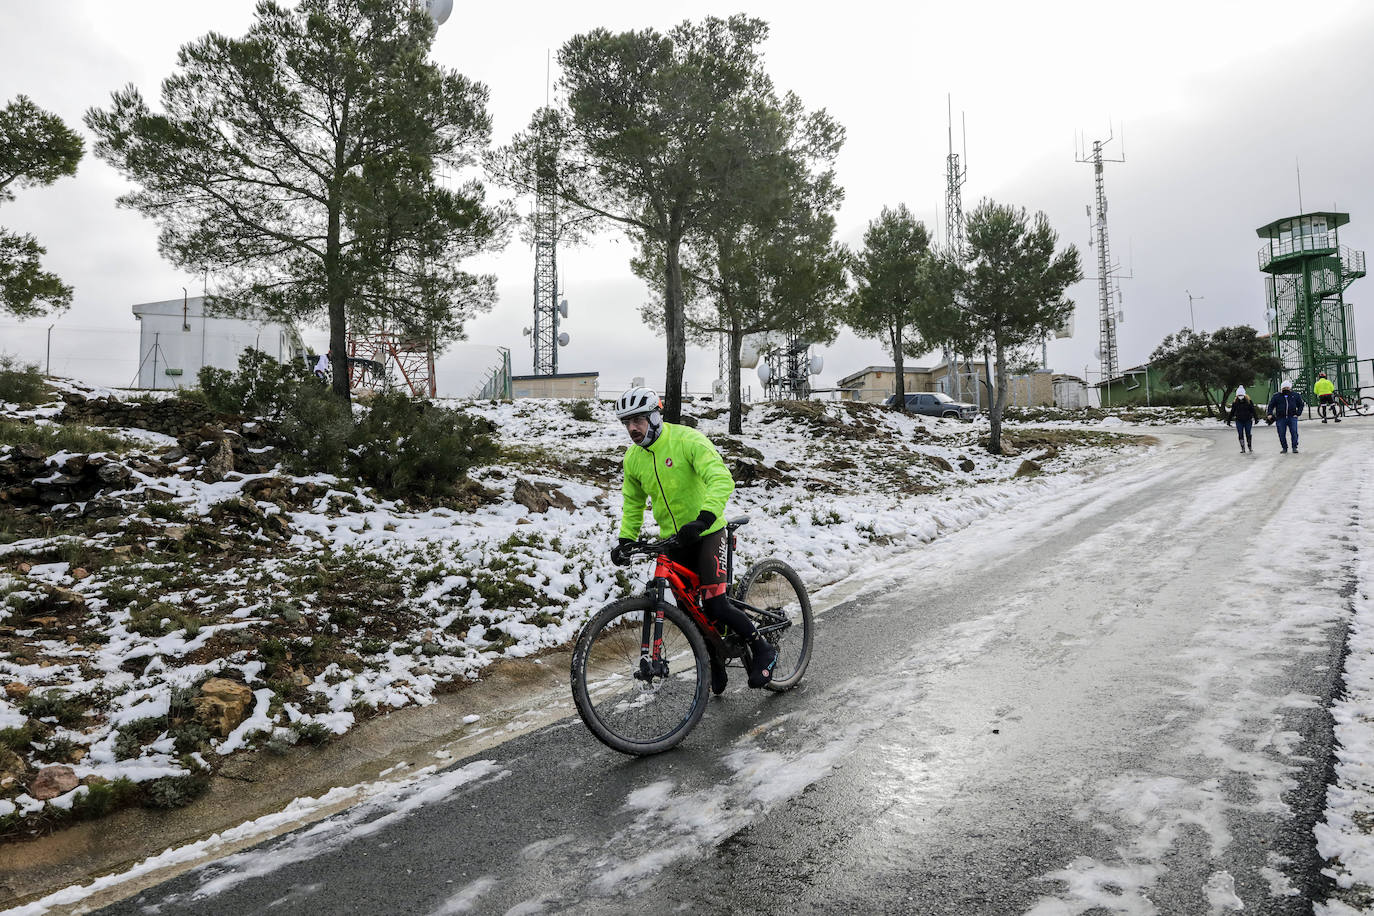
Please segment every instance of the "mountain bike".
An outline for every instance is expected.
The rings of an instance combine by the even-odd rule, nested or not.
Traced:
[[[1362,416],[1374,413],[1374,397],[1368,396],[1348,395],[1337,392],[1336,397],[1337,402],[1342,404],[1344,412],[1351,412]]]
[[[1319,416],[1324,422],[1329,418],[1339,420],[1351,405],[1348,399],[1338,393],[1333,393],[1331,403],[1324,403],[1319,401],[1317,411]]]
[[[599,741],[628,755],[652,755],[669,749],[683,740],[702,718],[711,691],[720,695],[727,683],[727,667],[744,667],[750,648],[738,635],[712,623],[697,603],[698,577],[694,571],[673,561],[664,553],[678,545],[675,537],[657,541],[641,540],[622,548],[627,556],[656,556],[655,572],[643,593],[612,602],[590,618],[579,633],[572,658],[571,683],[574,702],[583,721]],[[727,522],[727,601],[750,617],[779,654],[768,690],[783,691],[798,685],[810,661],[813,636],[813,616],[809,597],[800,576],[786,564],[770,557],[755,564],[733,584],[735,532],[749,521],[741,517]],[[666,600],[670,591],[675,603]]]

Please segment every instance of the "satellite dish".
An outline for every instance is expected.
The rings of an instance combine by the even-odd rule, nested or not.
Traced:
[[[559,333],[558,342],[560,346],[567,346],[570,340],[570,336],[567,332]]]
[[[823,366],[823,357],[820,355],[811,356],[809,368],[809,374],[813,376],[819,375],[821,373]]]
[[[741,347],[739,364],[741,368],[755,368],[758,364],[760,357],[760,351],[761,335],[745,335],[741,342]]]
[[[426,0],[426,8],[428,13],[434,20],[436,25],[443,25],[451,15],[454,5],[453,0]]]
[[[765,364],[758,367],[758,375],[760,382],[766,386],[771,378],[771,368],[766,364]]]
[[[523,327],[522,332],[523,336],[530,336],[531,332],[531,328],[527,327]]]
[[[568,318],[568,303],[566,299],[560,301],[558,308],[559,312],[563,318]]]

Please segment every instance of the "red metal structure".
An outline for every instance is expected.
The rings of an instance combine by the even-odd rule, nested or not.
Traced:
[[[389,386],[389,369],[393,366],[401,381],[413,397],[436,397],[437,387],[432,340],[420,337],[405,337],[384,328],[357,328],[349,335],[348,344],[351,388],[363,388],[380,391]]]

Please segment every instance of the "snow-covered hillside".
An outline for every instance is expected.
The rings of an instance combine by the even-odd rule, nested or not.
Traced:
[[[570,641],[591,611],[637,587],[648,568],[621,571],[606,560],[620,518],[619,462],[628,440],[608,408],[555,401],[448,403],[496,424],[502,458],[472,473],[463,504],[421,509],[390,501],[330,476],[293,477],[283,473],[249,421],[227,431],[187,418],[177,436],[125,425],[94,431],[73,421],[115,412],[117,393],[67,388],[64,403],[0,412],[0,498],[20,506],[0,530],[0,826],[9,834],[73,813],[87,817],[123,803],[173,805],[187,802],[224,756],[242,748],[325,741],[379,710],[429,702],[501,659],[526,657]],[[994,457],[978,444],[985,424],[909,417],[865,405],[809,402],[753,405],[741,437],[727,436],[725,417],[701,411],[699,425],[721,449],[738,483],[729,514],[753,519],[740,535],[740,569],[763,556],[781,556],[815,588],[1047,490],[1074,485],[1088,469],[1138,454],[1150,441],[1091,429],[1010,429],[1017,455]],[[178,408],[175,400],[130,405],[155,426]],[[99,447],[65,448],[58,433]]]

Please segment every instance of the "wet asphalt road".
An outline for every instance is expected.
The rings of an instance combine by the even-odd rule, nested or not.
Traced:
[[[827,611],[819,622],[817,651],[802,688],[769,696],[732,685],[681,748],[656,758],[628,759],[600,746],[575,718],[518,738],[418,785],[161,884],[100,913],[345,913],[824,912],[967,914],[1174,913],[1305,913],[1322,891],[1311,835],[1324,796],[1331,730],[1325,707],[1338,683],[1359,507],[1349,494],[1312,499],[1312,475],[1368,464],[1374,420],[1335,427],[1303,423],[1304,454],[1282,457],[1261,429],[1259,454],[1240,456],[1230,430],[1201,432],[1102,480],[1043,495],[1033,505],[975,523],[876,570],[870,592]]]

